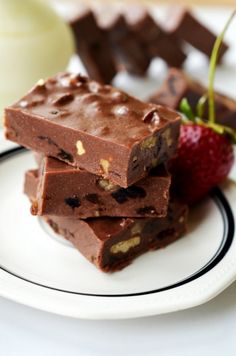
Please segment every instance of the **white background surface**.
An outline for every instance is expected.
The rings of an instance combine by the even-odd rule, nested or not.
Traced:
[[[53,355],[62,356],[86,355],[85,356],[101,355],[108,356],[125,355],[196,356],[207,356],[236,355],[236,282],[231,287],[213,300],[199,307],[180,312],[148,318],[119,321],[89,321],[79,320],[63,317],[32,309],[4,299],[0,298],[0,356],[6,356],[24,355],[43,356]],[[204,14],[206,19],[210,14],[212,27],[218,28],[219,13],[209,11]],[[220,69],[219,75],[223,85],[223,73]],[[227,91],[227,83],[225,83],[223,90]],[[228,12],[222,11],[224,18]],[[231,93],[234,97],[236,93]],[[236,80],[236,77],[231,80]]]
[[[0,356],[7,356],[32,356],[50,355],[63,356],[73,356],[77,355],[90,356],[101,355],[108,356],[127,355],[144,356],[148,355],[171,356],[234,356],[236,352],[235,340],[236,326],[236,282],[231,287],[213,300],[199,307],[180,312],[155,317],[118,321],[89,321],[67,318],[35,310],[0,298]]]

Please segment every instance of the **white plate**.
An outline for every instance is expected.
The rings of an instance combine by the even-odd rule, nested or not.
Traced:
[[[100,272],[88,262],[70,245],[55,235],[36,218],[30,215],[28,199],[22,194],[23,176],[25,171],[33,166],[33,160],[30,153],[14,149],[8,152],[10,144],[0,139],[0,295],[27,305],[59,314],[81,318],[100,319],[130,318],[164,313],[191,307],[207,301],[219,293],[236,279],[236,242],[234,237],[236,206],[236,185],[230,180],[220,189],[216,189],[213,195],[209,197],[191,212],[188,232],[185,237],[164,249],[146,254],[136,259],[131,265],[120,272],[108,275]],[[145,97],[158,87],[165,75],[163,64],[158,61],[149,69],[151,77],[144,80],[132,79],[125,75],[119,75],[115,84],[141,97]],[[218,68],[216,87],[232,95],[235,93],[236,71],[235,62],[235,24],[233,24],[226,36],[229,43],[234,44],[226,57],[226,65]],[[212,8],[197,11],[203,21],[219,32],[229,15],[229,10],[224,9],[212,12]],[[207,64],[204,57],[193,51],[186,64],[185,70],[207,82]],[[72,70],[78,70],[78,64],[75,60],[72,64]]]
[[[188,232],[185,237],[164,249],[146,254],[138,258],[129,266],[122,271],[107,275],[99,271],[68,243],[54,235],[39,219],[30,215],[28,199],[22,193],[24,171],[34,166],[32,154],[21,149],[14,148],[0,153],[0,194],[1,198],[0,211],[0,295],[31,306],[56,313],[75,317],[96,319],[105,318],[126,318],[163,313],[186,308],[205,302],[225,288],[236,278],[236,243],[234,237],[234,217],[236,210],[236,188],[234,183],[229,182],[221,189],[216,189],[214,193],[191,212]]]

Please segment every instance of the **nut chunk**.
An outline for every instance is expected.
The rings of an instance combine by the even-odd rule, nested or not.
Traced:
[[[172,157],[176,150],[180,125],[180,117],[176,112],[155,104],[145,103],[124,93],[108,85],[102,85],[83,76],[72,74],[60,74],[37,85],[24,97],[19,101],[5,110],[5,119],[6,137],[26,147],[43,153],[48,156],[54,157],[107,179],[111,182],[125,188],[146,176],[153,165],[154,160],[159,165]],[[165,134],[166,130],[171,139],[167,140]]]

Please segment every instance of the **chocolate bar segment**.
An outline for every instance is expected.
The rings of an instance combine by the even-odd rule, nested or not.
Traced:
[[[61,74],[38,84],[24,97],[19,101],[5,110],[5,128],[6,138],[34,150],[56,158],[95,174],[100,175],[111,182],[125,188],[135,183],[147,175],[152,167],[167,161],[175,152],[178,140],[180,124],[180,116],[175,112],[164,107],[142,102],[108,85],[102,85],[83,76],[71,74]]]
[[[207,94],[207,88],[203,85],[197,81],[192,79],[186,74],[182,71],[178,69],[173,68],[169,70],[168,75],[161,88],[155,93],[150,97],[149,101],[153,103],[163,105],[178,111],[180,108],[180,103],[183,98],[187,99],[193,111],[196,112],[197,103],[202,96]],[[215,99],[216,121],[221,124],[226,125],[236,130],[236,101],[231,98],[221,94],[219,92],[215,92]],[[203,116],[206,119],[208,119],[208,105],[206,102],[205,109]]]
[[[110,272],[120,270],[128,265],[138,256],[148,251],[162,248],[177,240],[183,235],[186,230],[187,212],[187,207],[173,205],[170,212],[166,218],[161,218],[147,219],[149,218],[137,219],[125,218],[121,219],[115,218],[111,219],[105,218],[86,220],[78,220],[70,218],[60,217],[47,217],[46,220],[56,233],[60,234],[68,240],[91,262],[98,268],[105,272]]]
[[[117,10],[111,6],[110,7],[106,5],[107,6],[101,6],[94,8],[94,12],[96,16],[99,25],[102,30],[106,33],[115,58],[118,65],[119,69],[124,69],[128,72],[132,74],[139,75],[144,75],[148,68],[150,63],[151,59],[149,55],[145,50],[137,37],[133,31],[129,27],[126,21],[124,16]]]
[[[186,230],[187,213],[188,211],[187,206],[179,203],[176,201],[170,205],[167,217],[163,218],[145,218],[141,219],[121,218],[102,218],[83,220],[65,217],[45,217],[46,220],[56,233],[60,234],[68,240],[92,263],[98,268],[105,272],[111,272],[116,270],[120,270],[132,262],[134,258],[148,251],[164,247],[181,237]],[[31,171],[26,174],[25,192],[32,198],[32,185],[35,186],[38,180],[36,171]]]
[[[189,9],[184,7],[178,6],[171,6],[166,17],[165,28],[169,34],[175,37],[188,43],[197,49],[205,54],[210,58],[215,41],[216,37],[211,31],[200,22],[198,20]],[[228,45],[223,42],[221,48],[219,52],[218,61],[220,62],[223,56],[228,49]]]
[[[127,22],[147,53],[149,53],[150,57],[153,58],[157,56],[163,59],[170,66],[180,67],[184,63],[186,56],[182,50],[179,42],[163,30],[152,17],[149,13],[144,7],[135,5],[131,5],[127,6],[124,6],[123,10],[126,17]]]
[[[69,23],[74,33],[77,51],[82,62],[87,71],[88,74],[91,78],[103,83],[110,83],[115,76],[117,71],[115,65],[112,52],[109,45],[108,39],[106,35],[99,27],[93,14],[89,9],[83,8],[77,15],[70,19]]]
[[[86,171],[75,168],[53,158],[45,157],[42,163],[39,176],[39,188],[37,194],[37,199],[32,206],[32,211],[34,215],[74,216],[74,217],[85,218],[102,216],[129,217],[161,217],[166,216],[169,198],[169,190],[171,178],[163,166],[153,169],[148,177],[125,189],[112,184],[108,181]]]

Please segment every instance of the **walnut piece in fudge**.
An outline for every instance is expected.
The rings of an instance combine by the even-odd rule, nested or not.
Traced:
[[[83,76],[65,73],[56,76],[44,82],[40,81],[28,94],[16,103],[5,109],[5,136],[9,139],[31,149],[59,159],[67,163],[84,169],[91,173],[102,176],[111,182],[125,188],[135,183],[147,175],[152,167],[165,162],[173,156],[177,148],[180,125],[180,115],[169,109],[158,105],[146,103],[128,95],[123,92],[108,85],[102,85]]]
[[[171,177],[163,166],[158,167],[153,169],[148,177],[127,188],[123,188],[112,184],[108,181],[86,171],[75,168],[53,158],[45,157],[42,162],[39,171],[39,182],[36,201],[33,201],[32,208],[32,214],[39,215],[72,216],[79,218],[85,218],[102,216],[135,217],[161,217],[166,216],[169,200],[169,190],[171,181]]]
[[[69,241],[92,263],[98,268],[105,272],[110,272],[122,269],[129,264],[138,256],[148,251],[164,247],[168,245],[182,236],[186,230],[187,217],[188,211],[188,207],[174,200],[169,207],[167,216],[163,218],[94,218],[86,220],[80,220],[75,218],[48,216],[44,218],[56,233],[60,234]],[[25,190],[31,201],[35,199],[36,192],[36,188],[38,181],[37,170],[26,173]]]
[[[207,88],[199,82],[190,78],[187,74],[180,70],[172,67],[169,71],[168,75],[161,88],[149,98],[149,101],[153,103],[163,105],[178,111],[180,108],[180,103],[183,98],[186,98],[194,112],[196,111],[197,104],[199,100],[203,95],[207,94]],[[226,125],[236,130],[236,101],[231,98],[221,94],[219,92],[215,92],[215,99],[216,121],[221,124]],[[203,112],[203,116],[206,120],[208,117],[208,106],[206,102],[204,114]]]

